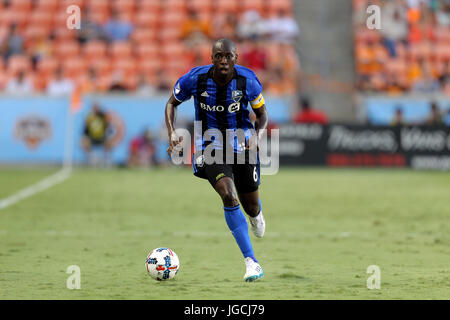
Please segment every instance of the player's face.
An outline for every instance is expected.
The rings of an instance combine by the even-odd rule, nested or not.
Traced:
[[[221,48],[214,50],[212,54],[212,61],[215,68],[218,72],[220,75],[225,76],[231,73],[233,70],[235,63],[236,63],[237,55],[234,51],[226,49],[227,48]]]

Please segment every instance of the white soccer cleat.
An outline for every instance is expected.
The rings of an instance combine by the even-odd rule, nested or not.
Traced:
[[[244,276],[244,281],[247,282],[252,282],[257,280],[263,277],[264,274],[262,269],[260,265],[251,258],[249,257],[248,257],[244,259],[246,267],[246,272]]]
[[[262,238],[265,232],[265,220],[262,212],[261,210],[257,217],[249,217],[249,220],[251,225],[251,229],[255,236],[259,238]]]

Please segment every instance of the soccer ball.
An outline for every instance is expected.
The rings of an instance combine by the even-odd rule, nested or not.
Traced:
[[[179,259],[175,252],[168,248],[157,248],[150,252],[146,259],[145,265],[148,273],[152,278],[159,281],[171,279],[177,274],[180,266]]]

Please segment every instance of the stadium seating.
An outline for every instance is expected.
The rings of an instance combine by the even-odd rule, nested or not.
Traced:
[[[151,83],[156,85],[162,74],[172,82],[195,65],[202,63],[210,63],[211,42],[216,36],[215,24],[219,16],[228,13],[234,13],[238,19],[245,10],[256,10],[263,16],[267,17],[281,10],[293,11],[293,0],[128,0],[10,0],[8,6],[5,1],[0,1],[0,39],[8,38],[11,24],[16,25],[18,32],[23,39],[22,52],[14,54],[8,58],[0,59],[0,75],[0,91],[5,88],[5,83],[20,70],[25,71],[35,82],[35,89],[43,92],[56,70],[61,67],[64,74],[90,90],[108,90],[118,70],[123,74],[125,86],[130,89],[136,88],[140,77],[144,77]],[[133,23],[133,30],[127,41],[109,43],[106,38],[99,36],[81,41],[79,31],[67,29],[66,23],[69,15],[67,8],[71,5],[80,6],[82,23],[90,22],[91,27],[100,27],[112,18],[114,12],[118,13],[119,19]],[[196,43],[194,50],[181,36],[181,27],[189,17],[189,10],[195,10],[201,20],[209,23],[212,31],[208,42]],[[279,44],[267,42],[269,64],[278,64],[283,54]],[[238,44],[241,53],[248,46],[243,42]],[[445,38],[449,35],[442,31],[438,38]],[[95,75],[97,84],[90,84]],[[286,80],[291,77],[287,69]],[[445,57],[442,51],[438,56]],[[271,77],[266,77],[269,82]]]
[[[371,30],[367,28],[364,21],[355,22],[354,31],[354,46],[356,71],[359,76],[358,79],[364,79],[368,83],[375,84],[376,88],[369,86],[370,90],[381,91],[386,91],[389,86],[381,83],[385,78],[395,78],[405,85],[404,90],[411,90],[415,82],[422,76],[424,66],[431,66],[433,77],[437,80],[447,76],[444,65],[450,62],[450,28],[439,24],[432,18],[425,19],[424,16],[433,17],[436,13],[437,7],[426,7],[422,9],[407,6],[408,2],[395,2],[396,5],[401,5],[406,14],[404,20],[408,29],[406,36],[401,40],[390,44],[395,50],[391,53],[381,30]],[[365,13],[366,8],[370,4],[368,0],[353,0],[353,7],[355,15]]]

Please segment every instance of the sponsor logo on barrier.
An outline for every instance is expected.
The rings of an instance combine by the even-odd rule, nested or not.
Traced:
[[[371,151],[396,152],[398,148],[398,142],[397,144],[395,133],[390,130],[376,130],[366,129],[362,130],[360,129],[354,131],[350,128],[342,126],[330,126],[330,135],[328,141],[328,145],[331,150],[365,151]]]
[[[18,119],[15,125],[14,133],[16,138],[25,142],[28,148],[32,150],[36,149],[43,141],[50,139],[52,132],[51,124],[49,120],[45,118],[38,115],[31,115]]]

